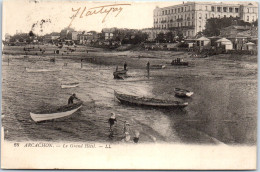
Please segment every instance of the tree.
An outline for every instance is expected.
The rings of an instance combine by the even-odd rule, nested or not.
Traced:
[[[255,21],[251,24],[255,26],[257,27],[258,25],[258,20]]]
[[[160,32],[159,35],[158,33],[155,40],[159,42],[165,42],[165,38],[164,33]]]
[[[30,30],[29,35],[30,37],[34,37],[36,35],[31,31]]]
[[[101,40],[105,40],[105,35],[103,33],[99,33],[97,34],[99,39]]]
[[[143,32],[139,31],[134,34],[134,39],[132,39],[132,43],[134,44],[138,44],[142,42],[144,42],[148,39],[148,35],[145,33],[141,33]]]
[[[173,33],[171,32],[167,32],[166,35],[166,41],[168,42],[172,42],[174,37]]]
[[[249,23],[244,21],[237,17],[236,18],[232,17],[226,17],[222,18],[212,18],[208,19],[206,23],[205,30],[203,32],[204,35],[209,36],[219,36],[220,34],[220,30],[223,28],[233,25],[244,26],[249,25],[247,26],[252,25]]]
[[[183,33],[179,30],[177,34],[178,38],[177,40],[179,41],[183,41],[184,37]]]

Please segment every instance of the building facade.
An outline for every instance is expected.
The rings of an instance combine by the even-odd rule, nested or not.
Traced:
[[[81,44],[85,44],[89,43],[93,41],[96,41],[98,38],[98,36],[96,32],[94,31],[89,31],[91,32],[86,32],[82,34],[80,34],[78,35],[79,39],[79,43]]]
[[[238,17],[243,20],[247,22],[255,22],[258,18],[258,6],[254,5],[250,3],[248,5],[234,4],[219,3],[209,2],[188,2],[180,5],[176,5],[162,8],[156,7],[153,12],[154,20],[154,28],[163,30],[164,29],[181,30],[184,36],[191,37],[195,36],[199,32],[204,31],[207,19],[212,18],[234,17]]]

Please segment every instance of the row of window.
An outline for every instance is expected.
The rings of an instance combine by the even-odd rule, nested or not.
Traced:
[[[169,24],[159,25],[154,25],[155,28],[160,27],[165,27],[163,26],[167,27],[168,25],[168,29],[170,27],[190,27],[188,26],[193,27],[194,25],[194,23],[192,22],[185,22],[181,23],[182,22],[178,23]],[[201,26],[201,23],[200,24]]]
[[[191,14],[186,15],[187,14],[183,15],[177,15],[172,17],[164,18],[156,18],[154,19],[154,23],[165,22],[169,22],[181,20],[187,20],[194,19],[194,14],[190,15]],[[212,14],[211,16],[207,14],[205,14],[205,18],[206,20],[211,17],[212,18],[218,17],[219,18],[222,16],[220,15],[216,15]],[[200,12],[198,15],[198,19],[202,19],[202,15]],[[234,16],[232,15],[228,16],[224,15],[223,17],[236,17],[238,16]],[[253,19],[254,21],[254,16]]]
[[[187,11],[191,11],[192,9],[192,7],[190,6],[185,6],[187,7],[183,7],[171,9],[161,11],[162,13],[162,15],[168,15],[176,13],[186,12]],[[234,13],[232,12],[239,13],[239,8],[229,7],[219,7],[211,6],[211,11],[214,12],[229,12]],[[246,12],[248,13],[250,12],[250,8],[246,8]],[[205,11],[208,11],[208,6],[205,6]],[[201,10],[202,6],[199,6],[199,10]],[[254,12],[254,8],[252,8],[251,11]],[[159,16],[160,15],[158,11],[157,16]]]
[[[168,18],[168,21],[167,19],[159,20],[159,22],[157,18],[157,20],[154,20],[154,22],[155,24],[160,23],[164,23],[171,22],[171,23],[175,20]],[[184,22],[184,25],[183,26],[193,26],[193,22]],[[250,16],[247,16],[246,19],[247,22],[251,22],[250,21]],[[255,21],[255,16],[252,16],[252,20],[251,21]],[[181,20],[178,21],[177,19],[177,22],[183,21],[182,20],[182,18],[178,18],[181,19]],[[221,16],[219,15],[215,17],[221,18]],[[180,24],[178,23],[178,27],[179,25],[182,26],[182,23]],[[207,19],[207,15],[206,14],[205,19]],[[224,18],[228,16],[224,15],[223,18],[224,16]],[[214,15],[212,15],[212,18],[214,18]],[[232,15],[229,16],[232,17]],[[201,23],[200,20],[199,22]],[[177,24],[176,25],[177,27]]]
[[[226,7],[221,8],[223,7],[217,7],[211,6],[211,11],[215,12],[213,11],[222,12],[233,12],[238,13],[239,12],[239,8],[235,8],[229,7],[230,8]]]
[[[171,20],[171,21],[179,19],[183,20],[183,15],[179,15],[177,16],[177,15],[171,18],[168,17],[168,22],[169,21]],[[184,20],[187,20],[194,19],[194,14],[190,15],[190,14],[185,15],[187,14],[184,15]],[[155,22],[166,21],[167,19],[167,18],[159,18],[158,20],[158,18],[153,21]]]
[[[162,11],[162,15],[167,15],[175,13],[179,12],[178,13],[186,11],[184,12],[189,11],[191,11],[191,6],[184,6],[186,7],[182,7],[173,9],[164,10]]]

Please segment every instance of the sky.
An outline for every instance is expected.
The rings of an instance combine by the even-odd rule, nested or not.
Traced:
[[[39,22],[32,31],[39,35],[43,35],[47,33],[58,32],[69,25],[71,21],[71,17],[76,14],[76,10],[80,8],[77,17],[72,21],[71,27],[78,31],[92,31],[90,30],[100,31],[104,28],[116,27],[121,28],[127,28],[136,29],[149,28],[153,27],[153,11],[156,6],[163,7],[182,3],[181,1],[160,3],[150,2],[138,2],[132,3],[120,1],[101,2],[77,1],[53,1],[47,0],[35,2],[31,0],[23,0],[15,1],[13,0],[3,1],[3,38],[6,33],[13,35],[17,32],[29,33],[33,24]],[[129,5],[117,5],[112,7],[119,9],[116,12],[110,11],[104,22],[102,22],[106,14],[104,11],[109,10],[112,6],[104,7],[102,11],[103,15],[99,13],[86,16],[87,12],[90,8],[114,4],[131,4]],[[49,21],[43,24],[41,28],[39,24],[42,19]],[[85,7],[86,8],[81,19],[80,15]],[[97,13],[101,8],[95,8]],[[120,7],[122,8],[120,14],[119,11]],[[93,12],[94,8],[89,11]]]

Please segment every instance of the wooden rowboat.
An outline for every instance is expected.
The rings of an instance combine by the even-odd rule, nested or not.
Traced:
[[[188,90],[177,88],[175,88],[174,91],[176,96],[181,97],[191,97],[194,93]]]
[[[44,121],[49,120],[65,117],[71,115],[75,112],[82,107],[82,102],[72,104],[63,106],[53,110],[48,110],[38,113],[34,113],[30,112],[30,115],[32,119],[36,122]]]
[[[167,66],[165,65],[152,65],[151,64],[150,69],[163,69]]]
[[[128,70],[120,70],[122,71],[117,71],[113,72],[114,75],[125,74],[126,74]]]
[[[65,83],[67,84],[63,84],[62,83],[61,88],[69,88],[78,87],[79,85],[79,83]]]
[[[140,97],[131,95],[121,94],[115,91],[114,92],[115,96],[121,103],[126,104],[142,106],[148,106],[162,108],[183,108],[187,106],[188,104],[187,102],[183,102],[170,100],[165,100],[152,98]]]
[[[113,72],[114,79],[122,79],[124,78],[120,75],[126,75],[126,74],[128,70],[120,70],[122,71],[117,71]]]
[[[26,68],[27,73],[28,72],[32,72],[30,73],[35,72],[33,73],[40,72],[52,72],[61,71],[61,69],[34,69]]]

